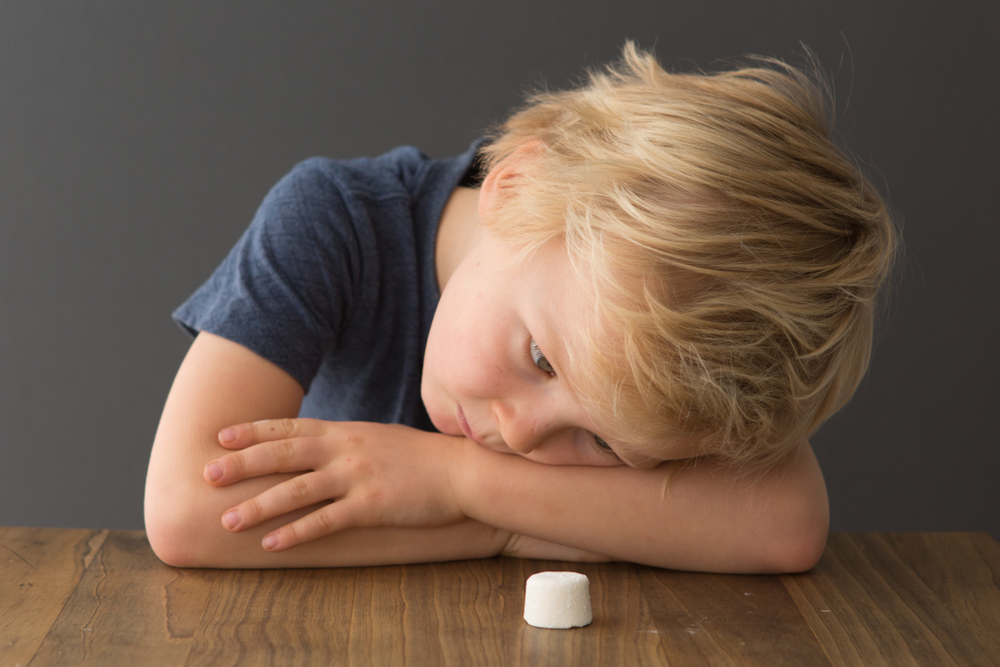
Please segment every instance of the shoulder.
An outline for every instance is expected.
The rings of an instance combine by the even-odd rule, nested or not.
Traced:
[[[297,163],[275,188],[300,197],[375,197],[411,194],[433,160],[413,146],[403,146],[376,157],[366,157],[343,160],[319,156],[312,157]]]
[[[376,238],[385,234],[411,236],[419,248],[433,247],[433,238],[445,203],[472,163],[478,140],[464,155],[446,159],[433,159],[414,146],[400,146],[376,157],[366,157],[343,160],[317,156],[299,162],[275,185],[263,201],[251,226],[251,233],[261,233],[288,243],[296,239],[314,247],[331,247],[326,242],[342,237],[354,244],[368,245],[377,244]]]
[[[365,157],[350,159],[337,159],[320,156],[311,157],[297,164],[276,186],[277,190],[300,197],[340,198],[353,197],[376,199],[399,196],[421,197],[428,190],[435,190],[441,181],[446,183],[450,191],[468,169],[484,139],[477,139],[465,153],[449,159],[433,159],[420,149],[409,145],[400,146],[375,157]]]
[[[368,228],[371,220],[383,217],[384,202],[401,199],[407,200],[411,197],[410,180],[420,169],[417,149],[399,149],[379,158],[361,158],[342,160],[319,156],[311,157],[298,163],[275,184],[260,205],[251,228],[278,234],[287,241],[304,234],[310,242],[329,241],[324,237],[346,235],[351,237]]]

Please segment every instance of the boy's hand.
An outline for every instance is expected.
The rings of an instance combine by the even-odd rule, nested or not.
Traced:
[[[431,527],[453,523],[465,518],[454,497],[449,474],[451,460],[459,453],[461,439],[402,426],[359,422],[345,423],[306,419],[283,419],[243,424],[225,429],[218,435],[221,446],[240,450],[210,462],[203,471],[207,481],[218,487],[249,478],[275,473],[302,473],[224,512],[222,521],[227,530],[238,532],[298,509],[325,502],[331,503],[265,536],[261,544],[269,551],[281,551],[347,528],[383,526]]]

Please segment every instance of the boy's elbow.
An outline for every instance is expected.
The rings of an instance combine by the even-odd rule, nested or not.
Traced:
[[[829,532],[829,502],[825,485],[819,466],[808,443],[791,459],[789,468],[779,474],[766,502],[759,506],[763,514],[759,515],[764,529],[760,531],[758,544],[762,546],[763,563],[762,572],[773,573],[793,573],[807,571],[816,565],[824,553]]]
[[[164,564],[174,567],[193,567],[192,553],[188,546],[189,542],[179,523],[163,513],[157,513],[151,516],[147,507],[145,523],[145,528],[148,541],[154,553]]]
[[[147,493],[145,512],[145,526],[147,538],[154,553],[167,566],[186,568],[204,566],[204,554],[198,553],[199,537],[196,533],[199,525],[197,520],[192,521],[192,516],[174,499],[172,503],[152,502]]]
[[[794,573],[807,571],[816,565],[825,551],[829,530],[829,514],[827,504],[823,502],[810,506],[793,508],[767,532],[763,552],[764,559],[762,571],[769,573]]]
[[[818,563],[824,552],[828,535],[828,530],[825,524],[821,526],[816,524],[801,527],[792,534],[786,536],[778,543],[782,546],[772,555],[773,561],[769,570],[775,573],[793,573],[804,572],[812,568]]]
[[[212,567],[212,558],[207,549],[213,542],[208,535],[208,522],[211,512],[206,512],[207,502],[177,480],[159,479],[148,477],[145,495],[144,510],[145,529],[148,541],[155,555],[166,565],[185,568],[202,567]]]

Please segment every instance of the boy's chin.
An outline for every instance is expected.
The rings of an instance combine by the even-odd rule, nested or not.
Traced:
[[[464,437],[462,430],[453,416],[432,409],[425,403],[425,407],[432,423],[436,430],[445,435]]]

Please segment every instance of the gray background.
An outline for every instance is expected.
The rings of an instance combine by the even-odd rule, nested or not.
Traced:
[[[319,154],[337,157],[369,156],[408,142],[439,158],[457,153],[540,82],[558,88],[575,81],[582,69],[614,59],[627,36],[654,50],[671,69],[715,68],[720,60],[755,52],[798,61],[801,41],[815,51],[836,82],[840,137],[881,187],[904,226],[905,253],[881,324],[872,370],[854,400],[813,440],[830,486],[833,530],[979,530],[1000,538],[1000,450],[990,415],[997,411],[998,317],[996,167],[1000,3],[942,3],[686,1],[442,3],[406,2],[63,2],[4,0],[0,13],[0,525],[141,529],[143,485],[148,453],[170,382],[190,342],[168,316],[212,271],[241,233],[267,189],[300,159]]]

